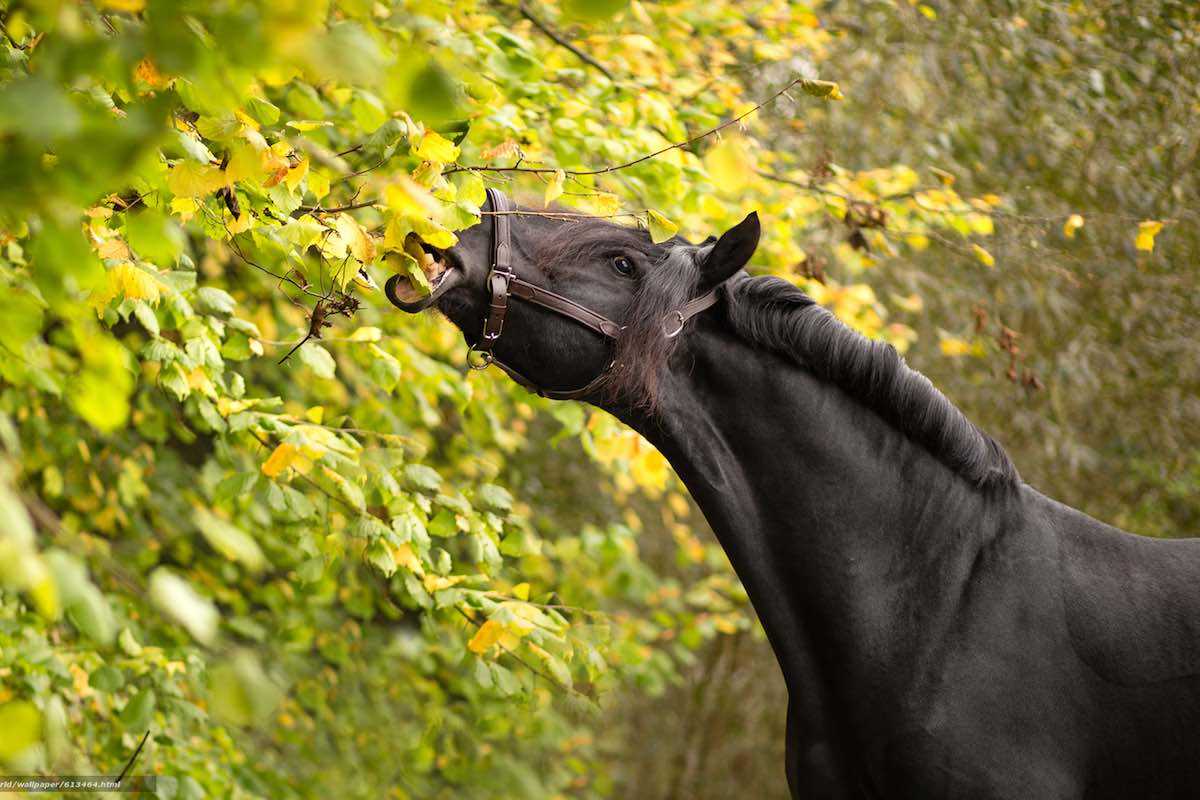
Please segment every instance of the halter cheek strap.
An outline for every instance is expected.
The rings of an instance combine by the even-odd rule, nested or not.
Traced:
[[[589,395],[600,386],[612,366],[612,362],[595,378],[582,387],[569,390],[544,389],[497,358],[494,349],[503,332],[510,298],[515,297],[550,310],[576,322],[611,340],[616,340],[624,326],[570,299],[517,277],[511,264],[511,217],[517,208],[508,197],[497,189],[487,189],[493,217],[493,260],[486,282],[489,294],[488,311],[479,340],[468,350],[467,363],[470,368],[482,370],[493,364],[499,367],[516,382],[536,394],[551,399],[577,399]],[[668,315],[663,322],[663,335],[673,339],[682,332],[688,320],[716,303],[718,291],[714,289],[693,299]]]

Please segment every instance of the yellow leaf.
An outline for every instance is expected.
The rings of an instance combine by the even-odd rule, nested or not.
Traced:
[[[930,239],[926,236],[922,234],[909,234],[905,236],[905,241],[908,246],[915,250],[920,251],[927,249],[930,243]]]
[[[290,166],[288,156],[290,152],[290,145],[285,141],[275,143],[261,153],[263,170],[269,175],[264,183],[265,188],[270,188],[280,183],[287,176]]]
[[[665,458],[656,450],[652,448],[646,448],[630,463],[630,473],[637,483],[643,487],[655,491],[660,491],[665,487],[669,472],[668,464]]]
[[[80,699],[85,699],[95,694],[95,690],[90,687],[89,678],[89,673],[77,664],[73,663],[68,666],[68,670],[72,676],[73,691]]]
[[[512,590],[513,596],[523,601],[527,601],[530,593],[530,584],[525,581],[514,586]]]
[[[1155,238],[1162,229],[1164,222],[1147,220],[1139,223],[1138,232],[1135,241],[1136,248],[1141,251],[1153,252],[1155,244]]]
[[[544,206],[548,207],[553,202],[563,194],[565,175],[563,170],[557,169],[550,181],[547,185],[544,196]]]
[[[291,468],[302,474],[307,473],[312,466],[312,462],[300,448],[290,443],[285,442],[277,446],[268,459],[261,467],[263,474],[270,478],[278,477],[284,470]]]
[[[401,175],[384,188],[384,199],[387,207],[398,214],[413,214],[421,216],[425,216],[438,213],[441,207],[439,203],[427,189],[421,186],[407,176]]]
[[[649,230],[651,236],[652,242],[657,243],[663,242],[673,237],[678,230],[678,225],[668,219],[660,213],[654,210],[648,210]]]
[[[486,161],[517,156],[520,152],[519,145],[514,141],[510,139],[491,147],[483,149],[480,153],[480,158]]]
[[[206,396],[215,399],[217,395],[216,389],[211,380],[202,367],[197,367],[187,374],[187,383],[190,388],[200,392]]]
[[[122,262],[112,267],[107,274],[106,288],[95,290],[89,298],[94,308],[103,309],[114,299],[118,297],[131,300],[142,300],[155,305],[159,300],[162,292],[166,287],[157,277],[129,262]]]
[[[245,232],[251,228],[253,219],[248,212],[243,211],[241,217],[232,218],[225,226],[230,235],[234,235]]]
[[[432,575],[426,575],[423,579],[423,584],[426,591],[431,593],[452,587],[466,579],[466,576],[461,575],[449,577],[444,577]]]
[[[410,220],[412,229],[425,243],[441,249],[447,249],[455,245],[458,240],[456,235],[437,222],[423,217],[415,217]]]
[[[419,576],[423,575],[424,571],[420,560],[414,551],[410,543],[405,542],[397,546],[393,550],[393,556],[398,564],[413,573]]]
[[[325,174],[317,171],[310,171],[308,174],[308,191],[318,202],[328,195],[330,188],[330,180]]]
[[[488,620],[478,629],[468,644],[468,648],[472,653],[482,654],[498,643],[504,631],[503,625],[494,620]]]
[[[144,10],[146,4],[144,0],[102,0],[98,4],[103,8],[119,12],[136,13]]]
[[[121,239],[112,239],[99,243],[96,248],[97,254],[103,259],[129,259],[131,255],[127,245]]]
[[[953,185],[957,178],[951,173],[936,167],[931,167],[931,170],[943,185],[948,187]],[[937,193],[944,196],[945,193]]]
[[[954,357],[966,355],[971,352],[972,347],[969,343],[962,339],[954,337],[943,337],[940,343],[940,349],[943,355]]]
[[[991,215],[971,213],[967,215],[966,220],[971,231],[976,234],[985,236],[994,234],[994,223]]]
[[[217,405],[218,411],[223,417],[227,417],[253,407],[258,404],[258,400],[235,400],[223,395],[218,400]]]
[[[836,82],[817,80],[804,79],[799,84],[802,90],[806,93],[812,96],[832,100],[840,100],[845,98]]]
[[[170,81],[161,75],[153,61],[148,58],[144,58],[136,65],[134,73],[135,78],[145,83],[151,87],[157,89],[165,87]]]
[[[309,168],[309,161],[305,159],[289,169],[284,180],[289,189],[295,191],[308,172]]]
[[[374,260],[376,253],[374,242],[353,217],[345,213],[336,215],[335,226],[337,234],[353,256],[364,263]]]
[[[332,126],[332,122],[325,120],[318,121],[310,120],[293,120],[286,123],[287,126],[301,132],[308,132],[323,127]]]
[[[24,700],[6,703],[0,707],[0,760],[6,763],[17,760],[18,757],[26,757],[28,753],[42,738],[43,719],[40,710],[32,703]]]
[[[1075,238],[1077,231],[1084,226],[1084,218],[1079,214],[1071,214],[1063,225],[1063,233],[1066,238],[1071,239]]]
[[[995,263],[994,257],[984,248],[976,244],[972,244],[972,251],[974,255],[980,262],[989,267],[994,267]]]
[[[175,196],[191,198],[200,197],[211,193],[225,184],[226,180],[225,174],[214,166],[206,164],[201,164],[191,161],[186,161],[178,164],[170,170],[167,181],[168,187]]]
[[[368,326],[357,328],[347,339],[352,342],[377,342],[381,340],[382,336],[382,332],[378,327]]]
[[[602,192],[595,195],[590,198],[590,203],[593,213],[602,216],[611,216],[620,212],[620,198],[610,193]]]
[[[708,150],[704,157],[704,163],[713,183],[722,190],[733,192],[745,187],[750,181],[756,167],[756,159],[749,149],[744,138],[740,136],[729,136]]]
[[[459,154],[459,148],[451,142],[434,131],[430,130],[425,133],[415,151],[416,155],[424,160],[445,163],[453,162]]]

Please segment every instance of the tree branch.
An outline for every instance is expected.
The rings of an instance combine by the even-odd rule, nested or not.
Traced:
[[[529,9],[525,0],[519,0],[518,9],[521,15],[543,33],[557,44],[568,50],[585,63],[599,71],[610,81],[615,82],[613,74],[604,66],[594,58],[573,44],[546,23],[537,18]]]
[[[561,170],[567,176],[593,176],[611,173],[631,167],[673,150],[687,147],[724,129],[739,122],[776,100],[805,79],[799,76],[774,94],[743,113],[727,120],[714,127],[684,141],[671,144],[660,149],[623,163],[602,168],[587,170]],[[442,174],[450,174],[463,171],[491,172],[495,173],[516,172],[539,174],[552,174],[558,172],[558,168],[546,167],[522,167],[456,166],[447,170]]]

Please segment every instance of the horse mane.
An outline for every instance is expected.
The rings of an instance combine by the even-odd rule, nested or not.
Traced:
[[[868,338],[852,329],[794,285],[776,277],[740,277],[726,287],[728,318],[739,337],[787,357],[850,394],[963,477],[981,487],[1017,484],[1018,472],[1001,446],[974,424],[922,374],[910,368],[892,345]]]
[[[909,367],[891,344],[867,338],[845,324],[800,289],[777,277],[751,277],[742,272],[723,286],[726,314],[735,334],[748,342],[781,355],[847,392],[963,477],[980,487],[1011,485],[1019,482],[1018,472],[1000,445],[966,418],[925,376]],[[677,341],[662,337],[662,319],[693,296],[699,281],[698,261],[707,251],[689,246],[671,247],[656,267],[642,279],[627,316],[608,384],[609,394],[652,410],[656,403],[662,372]]]

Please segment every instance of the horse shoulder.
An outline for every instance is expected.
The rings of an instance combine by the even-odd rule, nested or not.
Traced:
[[[1059,560],[1064,611],[1071,642],[1078,655],[1101,677],[1118,685],[1137,686],[1200,674],[1200,539],[1157,539],[1130,534],[1070,510],[1058,519]]]

